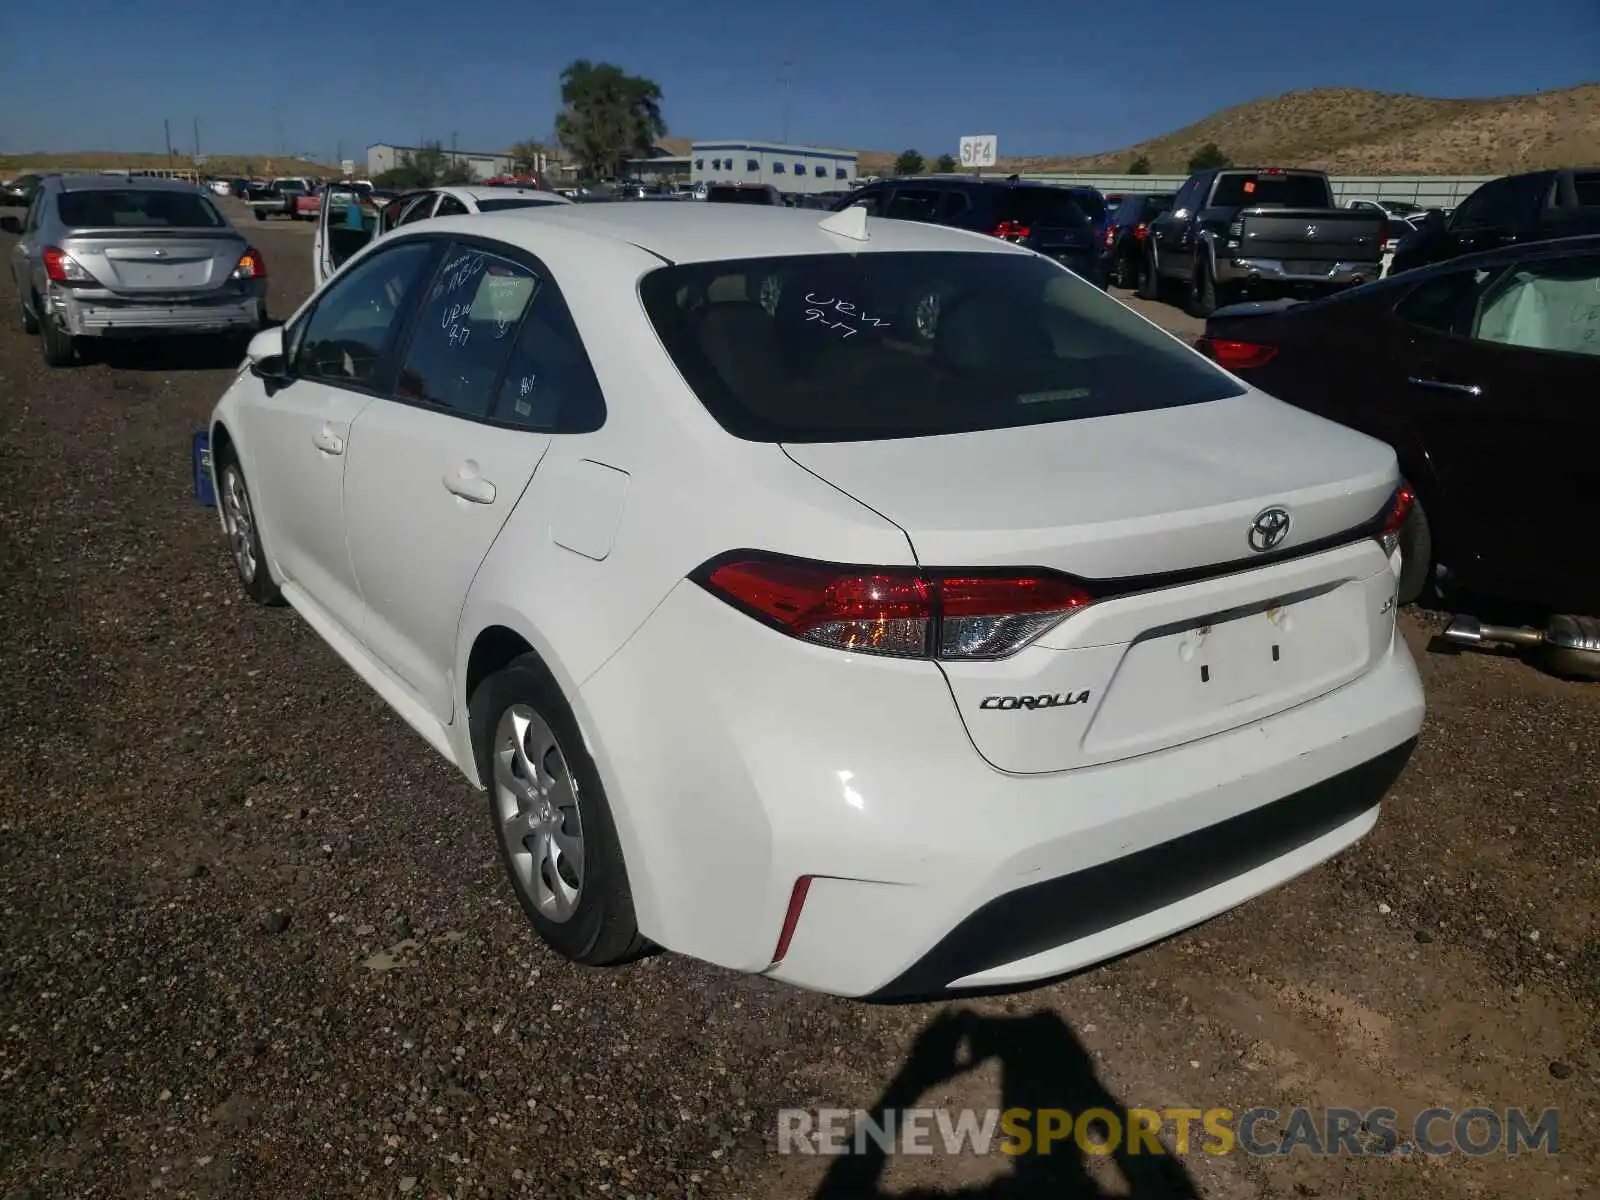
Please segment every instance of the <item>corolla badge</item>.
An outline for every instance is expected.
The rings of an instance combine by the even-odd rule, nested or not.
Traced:
[[[1262,510],[1254,519],[1248,531],[1247,538],[1250,548],[1256,552],[1267,552],[1280,545],[1288,535],[1291,521],[1290,515],[1286,509],[1274,506]]]

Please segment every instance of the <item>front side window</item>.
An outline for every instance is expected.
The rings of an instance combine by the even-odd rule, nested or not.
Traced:
[[[524,315],[540,284],[536,275],[524,265],[475,248],[456,245],[440,265],[418,315],[395,385],[395,394],[405,400],[472,417],[488,414],[496,385],[516,339]]]
[[[373,383],[387,349],[392,344],[409,295],[420,283],[423,272],[432,260],[437,246],[429,242],[409,242],[381,249],[337,275],[321,295],[302,328],[291,332],[295,373],[302,378],[340,385],[368,386]]]
[[[855,441],[996,429],[1199,403],[1242,394],[1241,385],[1103,293],[1052,262],[1031,254],[898,252],[793,256],[665,266],[646,275],[639,286],[644,307],[671,359],[713,417],[734,436],[759,441]]]
[[[1600,254],[1519,264],[1493,283],[1483,295],[1472,335],[1478,340],[1523,348],[1600,356]]]
[[[396,225],[406,225],[427,219],[431,216],[436,200],[434,193],[424,193],[413,200],[404,210]]]
[[[57,202],[57,211],[62,224],[71,229],[94,228],[224,228],[227,222],[208,198],[200,194],[173,190],[96,188],[60,193]]]
[[[1458,270],[1435,276],[1413,287],[1397,304],[1394,313],[1400,320],[1439,333],[1460,336],[1469,335],[1476,318],[1478,300],[1484,289],[1501,271],[1497,270]]]
[[[453,196],[446,194],[440,197],[434,216],[439,217],[458,215],[466,215],[470,212],[465,204]]]

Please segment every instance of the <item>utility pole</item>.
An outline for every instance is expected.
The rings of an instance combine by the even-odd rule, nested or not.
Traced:
[[[782,131],[781,144],[788,144],[790,135],[792,96],[792,62],[786,58],[781,65],[782,72],[778,81],[784,89]]]
[[[456,165],[457,157],[457,133],[452,130],[451,139],[451,163],[452,167]]]
[[[172,166],[173,154],[170,127],[170,119],[164,119],[164,130],[166,146],[166,150],[169,170]]]
[[[198,117],[196,116],[193,120],[194,146],[194,156],[198,163],[201,156],[201,150]]]

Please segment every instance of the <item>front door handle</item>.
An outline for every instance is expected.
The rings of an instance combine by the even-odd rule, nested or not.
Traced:
[[[453,494],[467,501],[478,504],[489,504],[494,502],[498,491],[494,484],[478,475],[475,467],[463,467],[443,478],[444,487]]]
[[[313,443],[321,452],[331,455],[341,455],[344,450],[344,441],[328,426],[324,426],[314,435]]]
[[[1418,376],[1409,376],[1407,382],[1411,385],[1428,389],[1443,391],[1475,397],[1482,396],[1482,388],[1478,385],[1454,383]]]

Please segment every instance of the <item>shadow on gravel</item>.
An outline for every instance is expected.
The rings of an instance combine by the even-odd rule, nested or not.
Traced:
[[[1001,1064],[1001,1110],[1025,1109],[1032,1115],[1051,1108],[1077,1115],[1092,1109],[1108,1109],[1127,1130],[1129,1112],[1096,1076],[1088,1053],[1062,1020],[1049,1011],[1016,1017],[989,1017],[965,1009],[938,1016],[920,1035],[907,1061],[870,1110],[881,1129],[887,1112],[914,1108],[925,1094],[995,1058]],[[889,1164],[888,1153],[869,1137],[863,1153],[836,1157],[814,1200],[1044,1200],[1111,1200],[1091,1176],[1075,1136],[1054,1142],[1047,1152],[1015,1155],[1013,1174],[975,1187],[884,1192],[881,1182]],[[1120,1173],[1126,1188],[1114,1194],[1138,1200],[1199,1200],[1199,1190],[1179,1160],[1171,1154],[1128,1154],[1125,1134],[1108,1155]]]
[[[162,372],[194,370],[230,370],[239,366],[243,359],[247,339],[240,337],[162,337],[145,339],[107,340],[79,350],[83,363],[101,363],[115,370]]]

